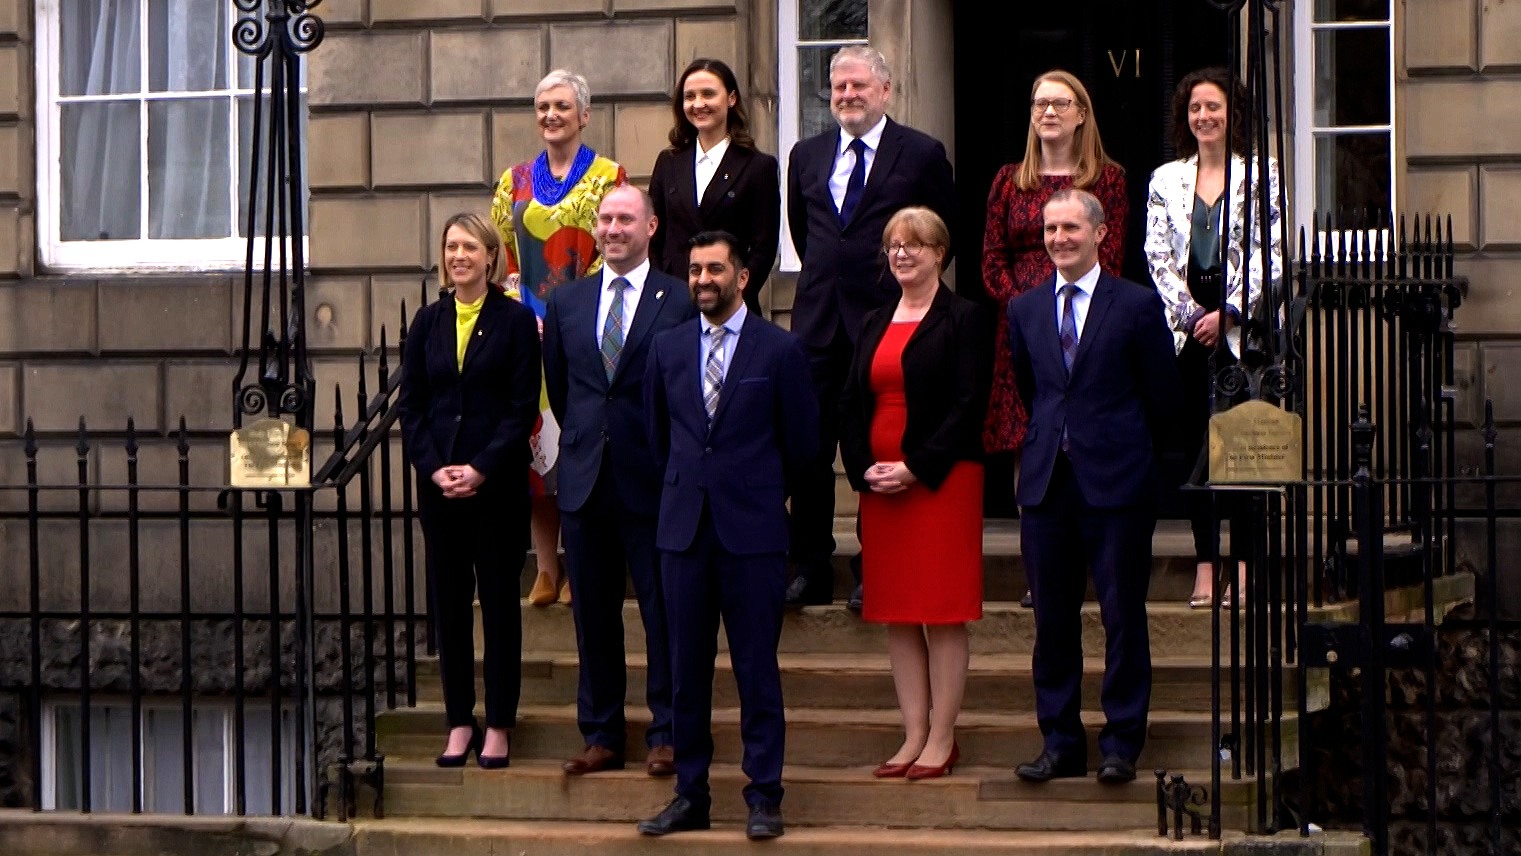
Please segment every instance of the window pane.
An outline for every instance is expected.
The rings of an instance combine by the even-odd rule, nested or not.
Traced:
[[[138,0],[69,0],[60,4],[60,91],[63,96],[97,95],[135,92],[140,91],[139,29]]]
[[[836,124],[829,109],[830,91],[828,67],[829,61],[837,49],[833,47],[799,48],[799,86],[800,138],[805,139],[829,129]]]
[[[60,177],[61,191],[60,236],[64,241],[136,239],[140,237],[140,162],[141,140],[138,102],[122,103],[78,103],[61,105],[61,138]]]
[[[244,747],[246,767],[246,809],[248,814],[276,814],[293,810],[295,785],[294,764],[295,743],[293,712],[283,708],[280,717],[280,748],[279,771],[281,795],[281,806],[275,807],[273,799],[272,751],[271,714],[267,707],[251,705],[245,711]]]
[[[239,178],[238,185],[238,215],[236,225],[236,235],[246,237],[250,186],[249,171],[253,140],[253,121],[254,101],[252,97],[242,97],[238,99],[238,139],[237,166]],[[267,177],[269,168],[268,138],[270,118],[266,101],[258,141],[261,172]],[[258,189],[259,194],[255,235],[262,236],[266,235],[265,220],[268,184],[262,184]],[[304,129],[304,118],[307,114],[306,96],[302,96],[299,113],[303,118],[302,159],[301,166],[302,174],[306,176],[307,162]],[[302,223],[306,222],[305,212],[309,210],[309,180],[303,182]]]
[[[149,102],[148,163],[150,238],[227,238],[231,233],[229,125],[230,99],[210,98]]]
[[[1375,28],[1320,31],[1315,34],[1315,122],[1317,126],[1380,125],[1390,123],[1390,91],[1389,32],[1387,28]]]
[[[867,0],[798,0],[799,41],[815,40],[866,39],[867,35]]]
[[[1380,21],[1390,19],[1390,0],[1315,0],[1314,13],[1314,22]]]
[[[1316,186],[1315,208],[1322,211],[1350,211],[1359,210],[1388,212],[1392,210],[1390,135],[1384,131],[1379,133],[1327,135],[1317,138],[1315,146],[1316,170]]]
[[[125,708],[92,708],[90,724],[91,748],[91,805],[93,811],[130,811],[132,807],[131,729],[130,712]],[[78,705],[60,705],[54,708],[55,804],[58,809],[77,809],[82,807],[82,722]]]
[[[148,24],[150,90],[155,91],[202,91],[224,88],[227,83],[227,61],[231,47],[227,3],[214,0],[150,0]]]

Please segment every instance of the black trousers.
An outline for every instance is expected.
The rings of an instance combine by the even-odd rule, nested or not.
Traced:
[[[473,724],[476,699],[474,657],[474,604],[479,599],[483,636],[483,681],[485,693],[485,725],[492,728],[510,728],[515,725],[520,694],[522,633],[518,586],[528,544],[529,502],[525,485],[505,485],[495,492],[487,486],[473,498],[446,499],[438,487],[421,475],[418,479],[419,510],[425,542],[427,572],[448,725],[452,728]]]
[[[853,348],[843,328],[837,328],[834,338],[825,348],[807,347],[809,364],[819,409],[819,450],[816,458],[800,474],[791,499],[790,534],[790,557],[800,576],[807,579],[809,596],[831,595],[833,588],[832,557],[836,546],[833,535],[836,481],[834,468],[839,440],[840,398],[853,355]],[[859,563],[853,563],[854,568],[859,582]]]
[[[1205,347],[1190,336],[1176,361],[1184,388],[1184,411],[1179,421],[1183,449],[1187,450],[1182,460],[1183,468],[1176,476],[1177,484],[1185,483],[1195,470],[1207,475],[1208,429],[1211,412],[1211,388],[1213,381],[1210,371],[1211,348]],[[1228,521],[1232,552],[1235,558],[1245,559],[1251,537],[1246,525],[1249,520],[1243,495],[1230,491],[1185,490],[1183,500],[1189,516],[1197,561],[1209,561],[1220,555],[1219,521]],[[1216,371],[1236,362],[1229,350],[1214,354]]]

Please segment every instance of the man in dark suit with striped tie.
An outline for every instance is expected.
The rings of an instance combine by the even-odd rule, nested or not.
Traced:
[[[720,616],[726,632],[740,703],[748,838],[763,839],[780,836],[785,712],[777,656],[786,581],[787,497],[798,468],[815,454],[819,424],[804,351],[792,336],[746,308],[741,294],[748,279],[735,237],[722,232],[704,232],[692,238],[688,286],[702,316],[658,336],[650,353],[645,390],[653,459],[663,470],[658,536],[673,658],[676,796],[662,813],[639,824],[640,833],[653,836],[708,827],[711,806],[707,773],[714,752],[711,731],[712,693]]]
[[[652,336],[696,315],[683,283],[650,267],[648,246],[656,225],[652,204],[646,192],[626,184],[609,191],[600,204],[596,234],[604,262],[602,271],[554,289],[547,304],[543,336],[545,388],[560,430],[557,491],[579,658],[577,717],[586,748],[563,765],[567,774],[580,775],[624,767],[626,675],[623,612],[627,580],[632,579],[644,627],[648,660],[646,693],[652,721],[646,731],[646,771],[655,776],[673,775],[669,649],[655,542],[655,514],[661,483],[646,440],[642,384]]]

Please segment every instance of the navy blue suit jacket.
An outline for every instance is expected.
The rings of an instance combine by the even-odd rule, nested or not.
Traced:
[[[802,265],[791,315],[791,331],[811,347],[825,347],[841,324],[853,345],[867,312],[896,300],[900,290],[882,255],[883,232],[889,218],[904,207],[918,205],[930,207],[945,221],[956,244],[954,175],[943,145],[936,139],[888,119],[858,206],[851,220],[842,227],[828,184],[838,151],[841,131],[838,127],[795,144],[788,162],[787,197],[789,232]]]
[[[1092,295],[1070,378],[1065,368],[1058,334],[1055,277],[1009,302],[1010,342],[1017,388],[1030,419],[1022,453],[1017,496],[1021,506],[1039,505],[1044,500],[1065,424],[1069,440],[1068,456],[1081,493],[1090,507],[1120,508],[1154,501],[1161,486],[1157,466],[1159,448],[1177,434],[1169,428],[1182,403],[1173,347],[1160,296],[1155,290],[1102,272]]]
[[[681,552],[693,545],[706,504],[720,543],[727,552],[740,555],[786,553],[789,540],[786,504],[791,476],[815,456],[818,444],[818,413],[806,356],[794,336],[751,312],[745,321],[724,380],[711,430],[703,401],[700,338],[705,323],[700,317],[657,336],[649,360],[645,390],[653,460],[664,469],[656,547],[664,551]]]
[[[623,508],[653,510],[659,498],[659,473],[647,444],[642,386],[652,336],[695,315],[687,284],[650,268],[613,377],[609,382],[602,360],[597,317],[603,279],[601,273],[564,284],[551,293],[544,318],[543,362],[548,401],[560,428],[558,467],[558,507],[571,513],[582,508],[605,471]]]
[[[528,439],[538,416],[540,344],[534,311],[490,287],[472,332],[461,369],[457,360],[456,302],[450,295],[424,307],[415,315],[403,352],[403,375],[397,404],[406,451],[424,483],[442,466],[470,464],[485,477],[482,490],[520,482],[525,490],[530,453]]]

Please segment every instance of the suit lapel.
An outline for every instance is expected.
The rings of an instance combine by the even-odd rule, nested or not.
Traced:
[[[1069,380],[1077,374],[1085,363],[1084,355],[1092,349],[1091,340],[1102,333],[1102,327],[1112,301],[1114,286],[1107,275],[1101,275],[1090,298],[1087,314],[1080,337]]]
[[[756,322],[753,316],[747,314],[739,339],[733,351],[730,363],[724,373],[724,380],[720,388],[718,406],[709,429],[710,435],[717,426],[729,407],[732,394],[740,380],[744,378],[756,345],[757,336],[753,335]],[[705,410],[705,406],[701,401],[700,383],[699,385],[699,407]]]
[[[935,327],[944,322],[946,317],[951,293],[943,286],[938,286],[931,304],[903,347],[905,351],[916,342],[933,331]]]
[[[472,365],[473,358],[483,350],[490,337],[501,309],[502,296],[489,289],[466,346],[461,374]]]
[[[624,341],[620,354],[628,352],[640,346],[643,340],[647,338],[654,324],[654,319],[660,312],[672,290],[663,277],[658,277],[652,266],[646,277],[639,299],[632,324],[625,334]],[[620,357],[613,378],[614,383],[621,378],[627,361]]]
[[[705,212],[717,206],[747,168],[751,159],[749,151],[738,146],[731,140],[723,157],[698,206],[699,211]]]
[[[872,202],[880,187],[892,173],[902,149],[900,137],[900,128],[896,123],[888,119],[879,142],[863,191],[860,202],[857,207],[852,222],[862,219],[861,214]]]
[[[431,333],[434,340],[433,349],[437,353],[448,355],[450,366],[455,369],[456,377],[460,372],[461,367],[457,358],[456,311],[456,302],[451,291],[441,299],[447,301],[447,305],[441,307],[437,323]]]
[[[1054,276],[1039,287],[1038,321],[1036,325],[1039,346],[1047,352],[1047,359],[1054,360],[1053,365],[1064,368],[1064,360],[1060,343],[1055,286],[1056,277]]]
[[[677,196],[683,206],[690,206],[695,211],[699,207],[696,196],[695,171],[696,146],[695,143],[690,151],[680,152],[672,159],[675,175],[674,182],[677,189]]]

